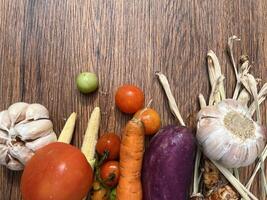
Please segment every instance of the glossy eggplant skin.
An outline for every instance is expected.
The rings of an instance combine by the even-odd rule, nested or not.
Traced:
[[[188,193],[193,172],[196,147],[196,140],[192,129],[182,126],[177,126],[171,125],[163,128],[153,137],[149,146],[144,155],[142,173],[143,196],[143,200],[184,200],[188,199]]]

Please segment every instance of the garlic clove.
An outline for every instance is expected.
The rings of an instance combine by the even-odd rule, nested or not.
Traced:
[[[206,119],[201,121],[201,124],[204,126],[199,126],[198,131],[199,134],[197,136],[198,142],[201,144],[207,140],[207,138],[209,138],[211,133],[214,133],[214,129],[212,127],[208,126],[205,129],[205,131],[202,131],[202,130],[205,125],[205,124],[212,123],[210,124],[215,124],[215,120],[209,119],[208,118]],[[218,132],[220,132],[220,128],[218,124],[216,127],[217,127]],[[215,128],[215,125],[214,126]]]
[[[265,146],[265,140],[262,138],[257,138],[257,142],[256,142],[258,153],[258,155],[261,154]]]
[[[224,164],[225,167],[231,168],[235,168],[241,166],[244,161],[245,160],[246,160],[248,152],[248,149],[246,145],[241,145],[236,143],[232,143],[230,147],[227,152],[225,152],[223,156],[219,161]]]
[[[221,117],[223,113],[224,112],[222,112],[218,109],[214,109],[214,107],[212,106],[207,106],[203,108],[202,108],[197,115],[197,117],[198,121],[203,118],[221,118]]]
[[[244,160],[241,166],[247,166],[252,164],[256,159],[259,154],[258,151],[257,145],[255,140],[248,140],[250,141],[246,141],[247,146],[248,150],[248,152],[246,160]]]
[[[43,105],[35,103],[36,104],[30,104],[27,109],[26,112],[26,119],[24,120],[33,120],[44,119],[48,119],[49,117],[49,113],[48,111]]]
[[[24,167],[24,165],[17,160],[12,157],[9,155],[8,156],[8,161],[6,165],[7,167],[8,168],[12,170],[17,171],[22,170]]]
[[[231,99],[224,99],[226,100],[222,101],[217,105],[219,110],[222,111],[220,112],[226,114],[230,112],[230,111],[234,111],[242,114],[249,118],[251,118],[248,113],[248,109],[246,107],[242,106],[242,104],[235,100]]]
[[[0,164],[2,165],[6,165],[6,158],[8,151],[8,147],[6,145],[0,144]]]
[[[264,141],[262,142],[266,142],[267,138],[267,128],[265,126],[259,125],[255,122],[253,123],[255,123],[256,131],[256,136],[255,134],[256,138],[262,138],[260,139]]]
[[[216,130],[216,129],[220,131],[220,129],[222,126],[220,120],[217,119],[219,118],[210,117],[206,116],[199,119],[197,126],[197,138],[200,144],[204,142],[210,135],[212,133]]]
[[[48,134],[53,131],[53,126],[51,121],[47,119],[41,119],[43,120],[33,121],[24,124],[20,124],[16,125],[14,129],[16,130],[16,132],[20,138],[24,141],[28,140],[32,140]]]
[[[236,151],[239,151],[238,157],[239,159],[237,160],[240,160],[236,163],[235,163],[234,167],[237,168],[241,166],[244,166],[244,162],[247,158],[248,153],[249,149],[245,143],[242,144],[244,145],[240,145],[236,147],[240,149],[236,149]]]
[[[6,144],[6,143],[9,139],[7,132],[0,129],[0,144]]]
[[[9,116],[9,114],[7,110],[0,112],[0,129],[7,131],[10,129],[11,123]]]
[[[34,154],[34,152],[28,148],[24,146],[17,144],[16,144],[12,146],[8,149],[10,155],[24,165],[25,165],[28,160],[30,160],[30,159]]]
[[[29,104],[22,102],[18,102],[13,104],[8,108],[9,115],[11,120],[11,122],[13,125],[21,121],[25,118],[25,112],[27,108],[29,105]]]
[[[53,132],[52,132],[47,135],[37,139],[31,142],[26,142],[25,146],[30,149],[34,151],[35,151],[40,148],[41,148],[46,145],[52,142],[56,142],[57,141],[57,137],[55,133]]]
[[[229,141],[229,137],[226,135],[222,137],[221,134],[221,130],[218,129],[218,130],[214,132],[203,142],[202,146],[205,146],[204,153],[207,157],[213,160],[220,160],[227,151],[229,150],[231,143],[227,142]]]

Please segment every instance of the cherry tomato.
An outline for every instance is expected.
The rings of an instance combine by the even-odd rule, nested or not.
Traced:
[[[154,109],[150,108],[146,108],[137,112],[135,115],[136,118],[140,118],[144,125],[145,129],[145,134],[148,135],[152,135],[156,133],[160,128],[161,124],[161,120],[159,115]]]
[[[105,152],[108,152],[108,156],[106,160],[115,160],[119,157],[120,147],[120,137],[114,133],[104,133],[99,139],[96,145],[96,150],[98,153],[99,154],[103,156]]]
[[[142,108],[144,104],[144,95],[143,91],[139,88],[133,85],[124,85],[120,87],[119,87],[116,93],[115,98],[115,102],[117,106],[122,112],[126,113],[131,114],[136,112]]]
[[[21,182],[21,189],[23,200],[80,200],[86,196],[92,185],[93,177],[93,172],[83,153],[78,149],[68,144],[57,142],[48,145],[36,151],[35,155],[28,161],[23,172]]]
[[[115,161],[108,161],[101,166],[100,171],[100,176],[102,180],[107,186],[111,187],[115,187],[118,183],[120,173],[119,172],[119,162]]]

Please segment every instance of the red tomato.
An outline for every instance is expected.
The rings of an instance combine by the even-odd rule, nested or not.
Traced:
[[[103,134],[99,139],[96,145],[96,150],[98,153],[99,154],[103,156],[103,154],[106,152],[104,151],[108,152],[108,156],[107,160],[114,160],[118,158],[119,157],[120,147],[120,137],[114,133],[105,133],[107,134]]]
[[[120,87],[119,87],[116,93],[115,98],[115,102],[117,106],[122,112],[126,113],[131,114],[136,112],[142,108],[144,104],[144,95],[143,91],[139,88],[133,85],[124,85]]]
[[[48,145],[36,151],[35,155],[31,159],[27,164],[22,175],[21,184],[21,189],[23,200],[80,200],[86,196],[92,185],[93,177],[93,173],[91,168],[85,157],[80,150],[68,144],[57,142]]]
[[[111,187],[115,187],[118,183],[120,173],[119,172],[119,162],[115,161],[110,161],[103,164],[100,169],[100,176],[102,180],[107,186]]]
[[[154,109],[150,108],[146,108],[137,112],[135,115],[136,118],[140,118],[144,125],[145,129],[145,134],[148,135],[152,135],[156,133],[160,128],[161,124],[161,120],[159,115]]]

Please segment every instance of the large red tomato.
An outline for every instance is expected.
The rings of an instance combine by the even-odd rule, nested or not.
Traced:
[[[68,144],[57,142],[48,145],[38,150],[32,158],[26,165],[21,180],[21,188],[23,200],[80,200],[85,197],[92,185],[93,177],[93,173],[91,168],[85,157],[80,150]]]

